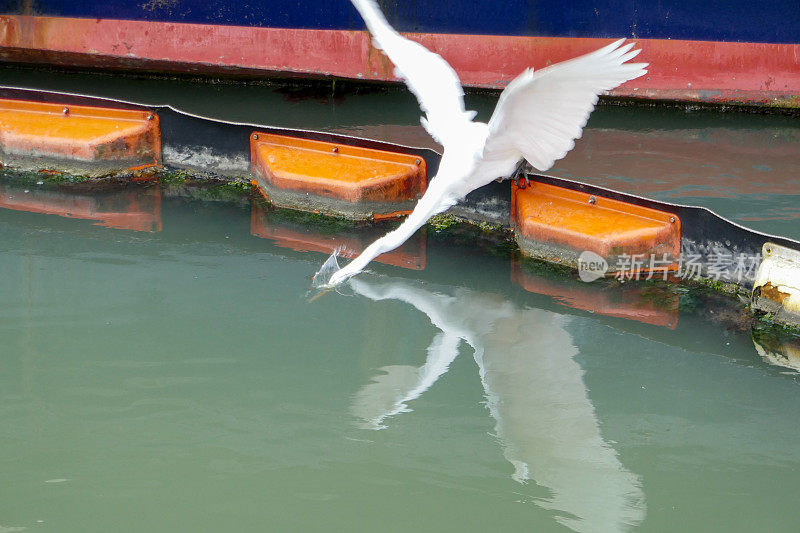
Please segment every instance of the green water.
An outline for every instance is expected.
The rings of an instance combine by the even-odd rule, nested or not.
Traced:
[[[153,186],[106,194],[62,194],[0,183],[3,193],[39,206],[69,203],[71,213],[89,213],[95,220],[79,220],[21,210],[0,209],[0,450],[0,532],[407,531],[795,531],[800,517],[796,496],[800,488],[800,389],[791,340],[757,350],[750,328],[727,300],[644,287],[633,300],[618,287],[588,286],[461,245],[431,230],[414,250],[425,257],[424,271],[375,263],[349,287],[309,303],[306,290],[325,253],[300,251],[303,239],[318,240],[315,229],[289,224],[268,211],[251,218],[251,206],[192,201]],[[704,203],[763,230],[800,237],[796,195],[798,126],[790,118],[603,108],[594,118],[584,143],[554,171],[685,203]],[[231,118],[421,139],[411,101],[402,93],[348,95],[335,102],[291,97],[268,88],[128,80],[9,71],[6,82],[164,102]],[[130,220],[103,214],[136,211],[142,231],[104,227],[130,224]],[[258,118],[240,107],[259,98],[269,103]],[[472,96],[486,114],[492,98]],[[278,228],[273,239],[258,238],[264,228]]]

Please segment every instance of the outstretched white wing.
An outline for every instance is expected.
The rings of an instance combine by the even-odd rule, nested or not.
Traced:
[[[435,139],[442,144],[452,133],[461,130],[461,124],[474,118],[474,113],[466,113],[464,107],[463,90],[457,74],[444,59],[417,43],[404,38],[390,26],[374,0],[352,0],[353,4],[360,13],[373,36],[376,47],[382,49],[396,67],[395,75],[404,79],[407,85],[417,98],[422,109],[427,114],[427,120],[422,118],[422,124]]]
[[[489,132],[484,149],[482,166],[489,167],[496,163],[500,167],[518,161],[522,156],[539,171],[545,171],[572,149],[601,94],[646,73],[646,63],[625,63],[638,54],[640,50],[630,51],[634,43],[623,46],[624,38],[601,49],[577,58],[547,67],[535,72],[531,69],[525,71],[511,82],[502,93],[489,124]]]

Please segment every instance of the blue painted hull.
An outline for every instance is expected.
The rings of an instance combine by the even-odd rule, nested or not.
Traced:
[[[764,43],[800,43],[800,0],[775,0],[768,2],[741,0],[512,0],[462,0],[458,1],[420,0],[412,1],[384,0],[379,3],[392,24],[403,32],[556,37],[618,37]],[[30,0],[0,3],[4,14],[32,14],[44,16],[153,21],[263,27],[341,30],[358,30],[364,27],[359,15],[347,0],[272,0],[268,1],[180,0],[121,1],[116,0]]]
[[[611,95],[629,98],[765,105],[800,108],[800,0],[777,0],[762,4],[750,1],[688,0],[507,0],[417,1],[381,0],[380,4],[393,26],[448,60],[465,86],[501,89],[527,67],[537,68],[584,54],[608,43],[610,38],[628,37],[639,41],[642,61],[650,64],[648,75],[614,89]],[[197,74],[342,78],[381,82],[396,81],[392,64],[375,50],[358,14],[348,0],[284,0],[231,2],[227,0],[86,0],[82,2],[63,0],[0,0],[0,61]]]

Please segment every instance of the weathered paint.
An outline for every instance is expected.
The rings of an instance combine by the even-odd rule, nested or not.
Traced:
[[[361,31],[230,26],[167,22],[0,15],[0,58],[9,61],[201,73],[294,76],[321,76],[380,81],[397,81],[391,63],[371,45],[368,34]],[[800,90],[800,44],[703,41],[663,39],[640,39],[640,59],[651,64],[647,75],[627,83],[609,93],[619,97],[723,103],[749,103],[776,106],[797,107]],[[610,41],[602,38],[413,33],[406,35],[444,57],[455,68],[465,86],[500,89],[527,67],[539,68],[589,52]]]
[[[499,35],[534,35],[557,37],[626,37],[749,42],[800,43],[800,4],[795,0],[772,0],[768,2],[733,0],[709,4],[697,0],[641,1],[597,0],[571,0],[568,5],[560,0],[380,0],[380,5],[390,24],[400,32]],[[25,0],[0,3],[0,14],[31,14],[92,19],[114,19],[247,26],[338,30],[359,30],[365,28],[361,18],[348,0],[237,0],[150,0],[145,2],[114,0]]]
[[[364,218],[365,213],[372,218],[383,218],[407,214],[426,188],[426,164],[424,159],[417,156],[348,145],[259,132],[253,132],[250,137],[252,171],[260,188],[267,194],[272,202],[285,207],[326,211],[350,218]]]
[[[781,246],[772,242],[768,242],[763,245],[762,255],[763,259],[758,268],[752,294],[752,308],[774,315],[775,320],[797,325],[800,321],[800,251]]]
[[[76,163],[89,173],[93,169],[108,170],[109,165],[118,171],[133,167],[137,168],[160,163],[160,132],[158,116],[145,111],[10,100],[0,100],[0,158],[3,164],[20,168],[41,165],[37,158],[71,161],[69,168],[73,168]]]
[[[606,261],[609,273],[618,272],[617,266],[622,265],[635,271],[653,270],[668,271],[677,270],[681,243],[681,221],[677,216],[654,209],[537,182],[531,182],[530,186],[521,187],[512,182],[511,216],[518,244],[526,255],[575,267],[579,266],[580,256],[583,252],[592,252]],[[642,258],[638,263],[624,262],[625,255],[630,259],[637,257]]]

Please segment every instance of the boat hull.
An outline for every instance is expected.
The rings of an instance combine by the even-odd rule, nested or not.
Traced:
[[[604,22],[573,7],[562,19],[528,24],[514,13],[529,14],[533,6],[554,18],[555,11],[541,8],[545,2],[520,1],[503,4],[506,14],[480,18],[487,6],[502,9],[501,4],[465,2],[464,12],[450,9],[452,21],[434,8],[434,2],[420,2],[422,14],[408,15],[405,3],[394,2],[395,12],[388,17],[410,38],[440,54],[452,64],[465,86],[499,90],[527,67],[539,68],[591,51],[618,37],[636,38],[643,51],[639,58],[651,64],[648,74],[611,92],[615,97],[723,103],[740,103],[800,107],[800,16],[792,17],[791,12],[800,13],[800,4],[781,1],[760,10],[760,21],[782,21],[774,27],[742,19],[753,15],[745,2],[732,2],[728,19],[691,21],[686,9],[664,13],[644,10],[634,20],[621,13]],[[348,2],[325,8],[313,1],[304,5],[305,19],[296,12],[302,9],[281,1],[270,4],[275,16],[269,17],[264,6],[239,6],[212,18],[208,5],[185,0],[163,1],[149,11],[142,5],[123,6],[121,2],[86,2],[79,6],[53,1],[36,2],[35,16],[21,9],[0,15],[0,59],[11,62],[235,76],[334,78],[383,82],[398,82],[388,59],[374,47]],[[606,1],[598,13],[614,4]],[[424,13],[429,14],[430,22],[422,22]],[[174,8],[162,13],[165,4]],[[675,3],[687,9],[685,1]]]

